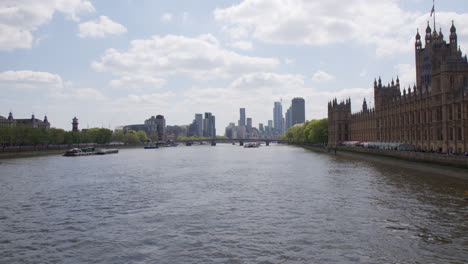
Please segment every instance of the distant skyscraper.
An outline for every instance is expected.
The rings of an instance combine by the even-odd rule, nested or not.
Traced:
[[[285,130],[289,129],[292,125],[292,124],[291,107],[289,107],[286,112],[285,117]]]
[[[202,135],[203,137],[203,115],[201,114],[195,114],[195,123],[197,127],[197,136],[201,137]]]
[[[158,138],[158,141],[165,141],[166,139],[166,124],[164,116],[160,115],[157,115],[156,118],[156,130]]]
[[[268,125],[271,129],[273,126],[273,121],[272,120],[268,120]]]
[[[305,100],[302,98],[295,98],[292,100],[291,109],[291,126],[293,126],[296,124],[301,124],[305,122]]]
[[[212,115],[212,113],[206,112],[205,114],[205,118],[203,121],[203,136],[206,137],[214,137],[216,136],[215,123],[215,116]]]
[[[237,125],[242,126],[246,126],[246,115],[245,108],[240,108],[240,115],[239,124]]]
[[[264,132],[264,128],[263,123],[259,123],[259,130],[260,132]]]
[[[248,132],[250,133],[252,129],[252,118],[247,118],[247,132]]]
[[[281,102],[274,102],[273,114],[274,128],[277,132],[277,133],[282,134],[284,131],[283,122],[282,106]]]

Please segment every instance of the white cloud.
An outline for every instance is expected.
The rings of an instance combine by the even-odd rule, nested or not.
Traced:
[[[123,76],[123,77],[119,79],[113,80],[110,82],[110,86],[116,88],[127,88],[138,89],[147,87],[154,88],[159,88],[165,85],[166,85],[167,81],[165,79],[150,77],[152,76]]]
[[[391,0],[348,0],[345,5],[342,0],[245,0],[228,8],[221,8],[214,11],[215,20],[222,22],[222,30],[235,39],[249,37],[270,43],[288,44],[323,45],[331,43],[355,42],[375,45],[377,55],[381,56],[402,52],[407,52],[413,49],[413,43],[416,27],[425,25],[425,21],[428,17],[427,13],[423,14],[406,11],[399,7],[399,1]],[[447,31],[450,19],[455,19],[460,26],[468,23],[468,14],[461,14],[438,12],[437,17]]]
[[[30,71],[26,70],[24,71],[8,71],[0,72],[0,88],[7,89],[7,88],[28,89],[58,88],[63,88],[65,85],[65,83],[59,75],[46,72],[42,72]]]
[[[247,41],[235,41],[230,44],[230,46],[241,50],[252,50],[253,48],[253,46],[251,42]]]
[[[293,89],[304,86],[304,77],[301,75],[281,74],[273,73],[264,72],[258,73],[246,74],[238,78],[231,83],[229,87],[232,89],[238,90],[253,91],[262,89],[266,89],[271,92],[278,91],[283,91]]]
[[[10,91],[14,94],[19,95],[26,93],[32,97],[36,97],[44,95],[50,98],[61,99],[74,99],[99,100],[101,101],[107,99],[99,90],[91,88],[75,88],[70,81],[64,81],[60,75],[52,73],[24,70],[22,71],[8,71],[0,72],[0,90]]]
[[[416,70],[414,65],[406,64],[399,64],[394,67],[397,72],[400,81],[400,85],[401,89],[406,88],[410,86],[413,87],[414,83],[415,85]]]
[[[159,93],[155,93],[140,95],[136,95],[132,94],[128,96],[128,100],[131,102],[141,104],[141,103],[148,104],[153,104],[160,103],[170,98],[172,98],[176,96],[177,95],[173,92],[169,91],[170,92]]]
[[[285,64],[288,65],[293,65],[297,62],[293,59],[289,58],[285,58],[284,61]]]
[[[122,34],[127,32],[126,27],[120,24],[113,21],[106,16],[100,16],[98,20],[89,21],[79,24],[79,31],[78,36],[82,38],[101,38],[105,37],[109,35],[117,35]]]
[[[323,71],[318,71],[314,73],[312,77],[312,80],[316,82],[328,82],[333,81],[335,80],[335,76],[332,75]]]
[[[161,17],[161,21],[164,23],[168,23],[172,21],[173,17],[174,16],[170,13],[164,13]]]
[[[86,12],[93,12],[94,8],[90,1],[86,0],[43,0],[39,1],[33,0],[4,0],[0,2],[0,50],[5,50],[24,49],[31,48],[33,43],[33,34],[39,27],[52,19],[54,13],[59,12],[71,19],[75,21],[79,20],[78,14]]]
[[[30,31],[22,30],[11,26],[0,24],[0,50],[26,49],[32,47],[33,37]]]
[[[100,59],[92,63],[92,67],[98,71],[108,71],[119,76],[152,76],[156,78],[160,78],[176,74],[183,74],[195,79],[205,80],[208,79],[218,79],[249,72],[261,71],[271,69],[277,66],[279,63],[277,59],[245,56],[225,49],[219,46],[218,40],[210,34],[206,34],[195,38],[191,38],[182,36],[168,35],[164,37],[156,36],[149,39],[131,41],[131,46],[129,50],[125,51],[119,51],[115,49],[108,49]]]

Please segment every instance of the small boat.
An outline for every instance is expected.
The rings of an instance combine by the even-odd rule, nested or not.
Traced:
[[[145,145],[144,148],[145,149],[156,149],[160,147],[156,144],[147,144],[149,145]]]
[[[250,143],[245,143],[244,146],[244,148],[257,148],[261,145],[257,142],[248,142]]]
[[[84,149],[74,148],[73,149],[66,151],[63,156],[83,156],[96,155],[100,155],[109,154],[118,153],[118,150],[116,149],[100,149],[88,148]]]

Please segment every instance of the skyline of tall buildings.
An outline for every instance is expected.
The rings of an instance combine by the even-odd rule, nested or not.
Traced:
[[[216,137],[216,117],[210,112],[205,112],[204,115],[199,113],[194,114],[194,118],[192,123],[187,125],[166,125],[166,121],[163,115],[152,116],[145,120],[143,124],[127,125],[115,129],[117,130],[121,129],[125,131],[132,130],[146,132],[150,138],[156,138],[164,140],[173,140],[179,136]],[[241,138],[252,138],[265,137],[270,138],[275,137],[284,133],[288,126],[285,122],[282,111],[282,102],[274,102],[273,120],[267,120],[267,126],[262,122],[258,122],[258,128],[253,126],[254,120],[252,117],[247,117],[245,107],[239,108],[239,115],[238,126],[232,121],[226,129],[226,135],[231,136],[235,136]],[[304,110],[304,99],[300,98],[294,98],[291,106],[288,110],[286,114],[288,125],[291,119],[292,108],[299,109],[299,117],[295,119],[294,124],[303,120],[305,115]],[[73,131],[78,131],[78,119],[74,116],[73,125]],[[6,123],[12,117],[11,112],[8,119],[0,116],[0,123]],[[42,123],[48,123],[47,116]],[[35,123],[39,123],[40,120],[34,119]]]
[[[249,139],[254,138],[274,138],[285,133],[288,128],[293,125],[305,123],[305,100],[299,96],[291,100],[291,107],[289,107],[284,118],[283,115],[282,102],[274,102],[273,113],[273,120],[267,120],[267,124],[265,127],[263,123],[258,123],[258,128],[253,127],[253,118],[246,116],[246,107],[239,108],[239,119],[236,126],[235,122],[230,122],[228,126],[225,129],[225,135],[229,138]]]

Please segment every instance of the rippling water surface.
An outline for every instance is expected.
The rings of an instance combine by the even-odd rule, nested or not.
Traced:
[[[463,200],[463,191],[468,190],[466,181],[357,160],[319,154],[298,148],[285,146],[275,146],[247,149],[229,145],[167,148],[152,150],[136,149],[122,150],[116,155],[77,157],[48,156],[36,158],[0,160],[0,263],[466,263],[468,256],[468,202]]]

